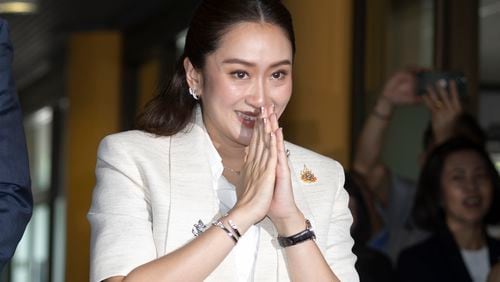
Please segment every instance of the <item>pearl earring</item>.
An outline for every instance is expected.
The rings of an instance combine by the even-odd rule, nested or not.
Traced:
[[[196,90],[190,87],[189,89],[189,93],[195,100],[199,100],[199,96],[196,94]]]

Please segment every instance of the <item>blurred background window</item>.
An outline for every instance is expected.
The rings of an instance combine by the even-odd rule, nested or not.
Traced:
[[[13,282],[31,282],[64,281],[65,225],[65,205],[63,195],[57,193],[57,181],[53,181],[54,177],[54,147],[57,136],[61,134],[57,129],[55,120],[58,116],[55,112],[53,107],[45,107],[26,116],[24,124],[29,155],[33,197],[34,201],[33,216],[19,244],[6,275],[5,280]]]
[[[500,120],[498,112],[500,101],[500,51],[500,35],[498,29],[500,25],[500,0],[481,0],[479,11],[479,68],[480,72],[479,81],[480,92],[479,99],[479,103],[478,118],[483,128],[487,131],[488,137],[488,149],[500,173]]]

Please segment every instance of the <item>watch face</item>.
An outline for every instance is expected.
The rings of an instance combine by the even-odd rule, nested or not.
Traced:
[[[281,247],[286,247],[298,244],[307,240],[314,239],[312,240],[316,239],[316,237],[311,225],[310,221],[306,219],[306,229],[294,235],[287,237],[278,237],[278,241]]]
[[[312,230],[312,226],[309,220],[307,218],[306,220],[306,229]]]

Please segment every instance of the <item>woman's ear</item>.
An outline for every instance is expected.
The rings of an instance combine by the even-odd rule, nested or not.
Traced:
[[[188,58],[186,57],[183,62],[186,75],[186,80],[188,84],[189,87],[195,91],[196,95],[200,96],[202,87],[202,77],[201,72],[196,69]]]

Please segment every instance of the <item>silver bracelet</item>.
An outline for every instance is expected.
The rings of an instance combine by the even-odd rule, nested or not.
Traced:
[[[225,227],[221,220],[220,220],[212,222],[212,225],[220,228],[227,233],[228,236],[234,240],[235,244],[238,242],[238,238],[236,238],[236,237],[230,230]]]
[[[195,224],[193,225],[192,232],[195,237],[199,236],[202,233],[207,229],[207,226],[202,222],[204,221],[200,220]]]
[[[231,228],[234,233],[238,238],[238,240],[242,236],[238,229],[237,225],[231,220],[229,218],[228,223],[229,224]]]

